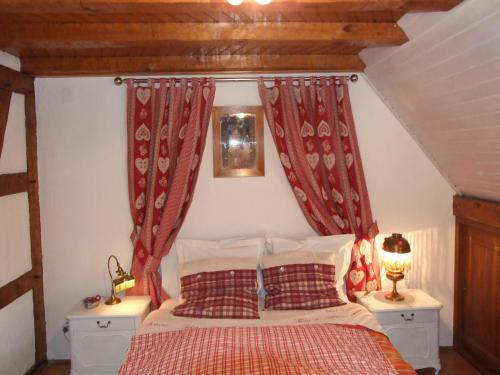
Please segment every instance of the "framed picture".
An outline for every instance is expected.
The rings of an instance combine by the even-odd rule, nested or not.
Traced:
[[[263,132],[263,114],[262,107],[258,106],[235,106],[231,107],[214,107],[212,114],[213,133],[214,137],[213,146],[214,172],[214,177],[234,177],[257,176],[264,176],[264,155]]]

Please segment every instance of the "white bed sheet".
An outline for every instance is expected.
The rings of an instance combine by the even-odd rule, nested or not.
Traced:
[[[349,302],[345,305],[317,310],[290,310],[280,311],[260,310],[260,319],[214,319],[200,318],[180,317],[172,315],[172,309],[181,302],[177,299],[171,299],[164,302],[160,308],[152,312],[148,315],[139,329],[138,334],[154,333],[159,332],[181,330],[187,328],[233,327],[238,326],[272,326],[306,324],[332,323],[335,324],[349,324],[360,325],[385,334],[384,330],[369,311],[361,305]]]

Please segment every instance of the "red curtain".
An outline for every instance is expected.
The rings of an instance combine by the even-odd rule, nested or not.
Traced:
[[[266,115],[284,170],[298,202],[308,222],[319,235],[331,235],[345,233],[354,233],[357,240],[351,254],[351,263],[346,282],[349,299],[354,300],[354,291],[380,289],[380,271],[374,244],[374,237],[378,231],[376,225],[373,221],[353,120],[346,78],[342,77],[312,78],[307,85],[304,79],[276,79],[272,87],[266,87],[262,79],[259,83],[259,91]]]
[[[128,291],[128,295],[150,295],[155,309],[168,297],[161,285],[161,276],[159,269],[161,258],[167,255],[181,227],[192,199],[206,138],[207,130],[215,93],[215,81],[211,79],[183,79],[178,83],[174,80],[161,79],[157,87],[152,79],[146,85],[137,87],[131,79],[127,81],[129,199],[134,226],[131,236],[134,247],[131,273],[136,277],[136,286]]]

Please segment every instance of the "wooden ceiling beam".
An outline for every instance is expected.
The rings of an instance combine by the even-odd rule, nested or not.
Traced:
[[[362,71],[365,65],[357,55],[289,55],[285,56],[277,55],[221,55],[217,56],[159,56],[84,58],[53,57],[49,58],[22,58],[21,63],[22,71],[38,76],[104,75],[129,74],[147,74],[151,73],[174,74],[193,74],[231,72],[274,72],[335,71]]]
[[[443,11],[447,11],[451,9],[462,2],[464,0],[438,0],[440,1],[432,0],[407,0],[404,5],[402,9],[407,12],[426,12]]]
[[[342,42],[353,43],[360,42],[364,45],[392,45],[406,43],[407,37],[395,23],[294,23],[214,23],[126,24],[71,24],[25,25],[3,25],[0,29],[0,46],[19,45],[29,46],[34,44],[38,48],[95,48],[139,46],[145,47],[157,43],[216,43],[253,41],[258,42],[274,42],[278,41],[287,42]]]
[[[276,10],[285,11],[289,7],[329,7],[333,10],[340,12],[379,11],[393,11],[404,10],[409,12],[414,11],[447,11],[463,0],[275,0],[270,4],[262,6],[252,1],[245,2],[238,7],[234,7],[225,0],[101,0],[39,0],[35,1],[29,0],[0,0],[0,13],[36,14],[75,13],[85,14],[112,13],[146,13],[153,14],[157,12],[187,12],[197,10],[205,11],[222,10],[231,11],[231,9],[259,9],[263,12]]]
[[[129,47],[136,47],[158,43],[209,43],[254,41],[265,42],[335,42],[360,43],[364,46],[378,46],[403,44],[408,40],[401,28],[395,23],[314,23],[290,22],[286,23],[152,23],[48,24],[5,24],[0,27],[0,48],[8,48],[12,46],[27,46],[34,45],[38,48],[70,48]]]

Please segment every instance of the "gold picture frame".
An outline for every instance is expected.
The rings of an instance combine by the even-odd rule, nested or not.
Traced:
[[[212,112],[214,177],[246,177],[265,176],[264,161],[263,116],[263,111],[261,106],[226,106],[224,107],[214,107]]]

